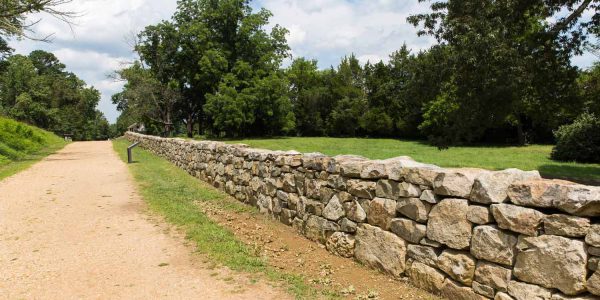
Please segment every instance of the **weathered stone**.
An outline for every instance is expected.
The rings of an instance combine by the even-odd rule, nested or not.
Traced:
[[[429,203],[434,204],[438,203],[440,199],[432,190],[424,190],[421,195],[420,198],[420,200],[425,201]]]
[[[355,257],[358,261],[370,267],[378,269],[395,277],[399,277],[405,270],[406,252],[406,242],[394,234],[383,230],[377,227],[366,224],[359,224],[356,236]]]
[[[471,205],[467,214],[467,219],[471,222],[476,224],[483,225],[488,224],[494,222],[494,219],[492,214],[489,208],[487,207],[475,205]]]
[[[322,216],[322,212],[324,207],[323,203],[316,201],[311,200],[304,197],[303,196],[305,209],[308,214],[310,214],[318,216]]]
[[[508,287],[508,293],[516,300],[547,300],[551,298],[551,291],[542,287],[535,285],[525,283],[516,281],[510,281]]]
[[[585,238],[586,243],[592,246],[596,247],[600,247],[600,224],[595,224],[590,227],[588,232]]]
[[[483,261],[478,261],[476,267],[474,278],[477,282],[491,287],[499,291],[506,292],[508,287],[508,284],[511,278],[512,271],[508,269],[495,264]]]
[[[369,161],[363,165],[360,173],[360,177],[364,179],[374,179],[387,178],[388,176],[386,172],[385,163],[382,161]]]
[[[417,197],[417,198],[421,196],[421,190],[418,185],[406,182],[403,182],[399,184],[399,189],[398,196],[402,198],[412,198]]]
[[[419,185],[424,185],[432,187],[435,179],[439,172],[443,172],[445,170],[437,166],[417,162],[410,160],[404,160],[399,163],[393,164],[387,167],[394,170],[388,170],[388,174],[391,179],[396,180],[400,180]]]
[[[427,221],[429,213],[431,209],[431,204],[420,200],[419,198],[400,198],[397,202],[396,210],[403,215],[410,218],[415,221],[423,223]]]
[[[376,183],[367,181],[355,180],[347,180],[347,186],[348,192],[353,195],[362,198],[373,199],[375,195],[375,191]]]
[[[588,246],[588,250],[587,248],[589,254],[595,256],[600,256],[600,247],[594,247],[590,246],[589,248]]]
[[[342,218],[345,214],[344,209],[337,196],[335,195],[334,195],[322,212],[323,217],[327,218],[328,220],[337,221]]]
[[[515,300],[511,296],[506,293],[502,292],[496,293],[494,300]]]
[[[289,173],[287,173],[283,175],[282,187],[285,192],[292,193],[296,192],[296,182],[293,174]]]
[[[376,189],[376,196],[379,197],[397,200],[399,196],[399,183],[395,181],[391,180],[383,179],[377,182]]]
[[[439,293],[443,286],[444,285],[445,277],[441,272],[436,269],[424,264],[414,260],[406,271],[411,283],[416,286],[423,289],[433,293]]]
[[[491,287],[484,285],[481,284],[475,281],[472,283],[472,287],[473,291],[490,299],[494,297],[494,289]]]
[[[341,203],[342,201],[342,203],[354,201],[356,200],[356,197],[347,192],[343,191],[342,191],[338,193],[338,197]]]
[[[412,243],[418,244],[420,240],[426,236],[426,226],[411,220],[402,218],[397,218],[391,220],[390,230],[395,233],[402,238]]]
[[[340,228],[341,226],[341,231],[349,233],[355,233],[357,229],[357,224],[354,222],[346,218],[344,218],[339,222]]]
[[[498,229],[494,226],[476,226],[473,231],[473,236],[470,250],[472,255],[479,259],[483,259],[504,265],[510,266],[513,264],[516,254],[517,237],[511,234]]]
[[[440,243],[427,238],[428,237],[424,237],[419,243],[419,244],[431,247],[438,248],[442,247],[442,244]]]
[[[407,249],[407,256],[417,261],[428,265],[433,267],[437,267],[437,263],[440,252],[434,248],[426,246],[408,244]]]
[[[587,280],[587,290],[591,293],[595,295],[600,296],[600,271],[595,271],[591,277]]]
[[[489,172],[483,172],[476,177],[470,197],[471,201],[486,204],[497,203],[501,203],[508,200],[507,191],[508,187],[514,182],[537,179],[542,179],[538,171],[533,171],[527,172],[516,169],[506,169],[508,170]]]
[[[386,230],[390,229],[391,220],[395,217],[396,209],[396,201],[384,198],[376,198],[370,202],[369,211],[367,217],[369,224],[373,225],[378,226]]]
[[[339,225],[333,222],[327,220],[318,216],[310,215],[304,225],[304,229],[306,237],[312,240],[325,244],[329,236],[335,232],[340,230]]]
[[[323,185],[322,184],[319,191],[320,193],[320,201],[326,204],[333,198],[336,193],[336,191],[330,188]],[[342,202],[340,201],[338,197],[338,201]]]
[[[442,296],[448,299],[474,300],[485,300],[486,298],[476,293],[469,287],[460,286],[459,284],[450,279],[446,278],[446,279],[440,293]]]
[[[566,197],[554,202],[555,207],[570,214],[581,216],[588,216],[592,217],[596,216],[600,216],[600,187],[596,186],[574,185],[568,185],[566,189],[567,191]]]
[[[551,300],[598,300],[598,297],[596,297],[592,295],[569,296],[560,293],[556,293],[552,295]]]
[[[472,256],[467,253],[454,250],[446,250],[438,257],[437,264],[438,268],[447,274],[453,279],[458,281],[466,285],[471,285],[474,276],[475,270],[476,261]]]
[[[589,270],[596,271],[598,268],[600,261],[600,257],[589,257],[588,261],[587,266]]]
[[[359,203],[358,201],[350,201],[352,202],[347,202],[343,204],[343,205],[347,218],[355,222],[361,223],[365,221],[367,217],[367,215],[363,208]]]
[[[298,202],[300,201],[300,197],[296,194],[288,194],[288,205],[289,209],[294,210],[298,209],[297,208]]]
[[[565,199],[567,193],[566,186],[574,184],[570,182],[561,180],[528,180],[511,184],[508,189],[508,195],[512,203],[524,206],[548,208],[554,207],[554,202],[561,201],[558,199]]]
[[[296,216],[296,212],[292,210],[286,209],[282,209],[280,216],[280,221],[284,224],[289,226],[292,225],[292,222],[295,216]]]
[[[445,199],[433,207],[430,213],[427,228],[427,237],[432,240],[439,242],[446,245],[451,248],[458,249],[464,249],[469,247],[471,238],[471,233],[472,225],[467,219],[468,205],[468,201],[460,199]]]
[[[454,170],[447,170],[439,172],[435,179],[433,187],[434,187],[434,192],[439,195],[468,198],[470,194],[476,177],[484,171],[479,169],[456,169]]]
[[[532,237],[520,238],[517,247],[519,251],[513,271],[515,276],[519,279],[523,281],[540,285],[547,288],[556,288],[568,295],[575,295],[585,290],[585,286],[587,270],[586,269],[587,255],[584,242],[553,235],[544,235],[537,237]]]
[[[355,239],[352,235],[340,232],[335,232],[327,239],[326,246],[327,250],[336,255],[348,258],[353,257],[355,244]]]
[[[334,156],[334,159],[340,167],[340,172],[343,176],[351,178],[360,178],[361,172],[365,163],[366,163],[367,159],[363,157],[359,156],[347,155]]]
[[[507,204],[495,204],[491,206],[493,215],[500,228],[509,230],[531,236],[537,236],[539,228],[545,216],[544,214],[534,209],[521,207],[519,206]]]
[[[544,230],[546,234],[553,235],[557,235],[571,237],[585,237],[590,227],[590,219],[560,214],[555,214],[548,216],[544,219]]]

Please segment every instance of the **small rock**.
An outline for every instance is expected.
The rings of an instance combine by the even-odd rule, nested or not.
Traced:
[[[357,197],[371,199],[373,199],[375,195],[376,183],[367,181],[357,180],[347,180],[347,188],[349,193]]]
[[[432,267],[437,267],[438,256],[440,252],[434,248],[425,246],[408,244],[407,249],[408,249],[407,256],[419,262],[423,263]]]
[[[439,293],[443,286],[444,285],[445,277],[441,272],[436,269],[424,264],[417,261],[414,261],[407,270],[407,276],[409,277],[412,284],[418,287],[433,293]]]
[[[368,212],[367,217],[369,224],[381,227],[385,230],[389,230],[391,221],[395,216],[396,212],[396,201],[384,198],[376,198],[371,201]]]
[[[343,219],[339,222],[340,228],[341,226],[341,231],[349,233],[355,233],[357,229],[357,224],[354,222],[346,218],[341,218]]]
[[[421,195],[420,198],[420,200],[422,200],[432,204],[435,204],[439,202],[440,198],[431,190],[424,190]]]
[[[442,245],[441,243],[434,241],[425,237],[419,243],[419,244],[436,248],[440,248]]]
[[[496,293],[494,300],[515,300],[511,296],[503,292]]]
[[[599,271],[595,271],[591,277],[587,280],[587,290],[591,293],[595,295],[600,296],[600,273]]]
[[[483,206],[471,205],[467,214],[467,219],[471,222],[476,224],[483,225],[488,224],[494,222],[494,219],[492,214],[489,208]]]
[[[329,220],[333,221],[337,221],[342,218],[345,214],[344,209],[337,196],[338,195],[334,195],[322,212],[323,217],[327,218]]]
[[[391,180],[382,179],[377,182],[376,189],[376,196],[379,197],[397,200],[399,196],[399,182],[398,182]]]
[[[345,213],[348,219],[358,223],[361,223],[365,221],[367,217],[367,215],[360,203],[357,201],[353,201],[349,202],[345,202],[343,205]]]
[[[421,195],[421,190],[418,185],[412,184],[407,182],[403,182],[399,184],[399,194],[398,192],[399,197],[405,198],[409,198],[420,197]]]
[[[454,170],[450,170],[440,171],[436,177],[433,185],[435,193],[439,195],[465,198],[469,197],[476,177],[486,171],[478,169],[458,169]]]
[[[571,237],[585,237],[590,227],[590,219],[560,214],[555,214],[548,216],[544,219],[544,229],[546,234],[553,235],[557,235]]]
[[[594,224],[589,228],[589,232],[587,234],[585,238],[586,243],[594,247],[600,247],[600,224]]]
[[[441,296],[442,296],[448,299],[474,300],[485,300],[488,299],[474,292],[470,287],[466,287],[462,286],[450,279],[446,278],[443,286],[440,292]]]
[[[494,226],[489,226],[477,226],[473,231],[473,236],[470,250],[472,255],[479,259],[484,259],[493,262],[508,266],[512,266],[517,253],[516,249],[517,237],[511,234],[498,229]]]
[[[352,235],[340,232],[334,232],[328,239],[326,243],[326,247],[328,251],[339,256],[349,258],[354,256],[355,239]]]
[[[517,300],[549,300],[551,297],[551,291],[542,287],[535,285],[520,282],[516,281],[510,281],[508,287],[508,293]]]
[[[412,243],[418,244],[417,243],[426,236],[426,226],[411,220],[402,218],[397,218],[391,220],[390,230],[395,233],[402,238]]]
[[[503,292],[507,292],[508,284],[511,278],[512,272],[511,270],[500,266],[495,264],[481,260],[477,262],[477,263],[474,277],[475,281],[491,287],[497,290]]]
[[[491,206],[493,215],[500,228],[509,230],[531,236],[536,236],[540,226],[546,215],[536,210],[508,204],[495,204]]]
[[[476,261],[471,255],[467,253],[454,250],[445,250],[438,258],[437,262],[437,266],[444,272],[454,279],[466,285],[471,285],[474,276],[475,270]]]
[[[598,269],[598,265],[600,262],[600,257],[589,257],[588,261],[587,266],[589,270],[595,271]]]
[[[486,297],[490,298],[490,299],[494,297],[494,289],[488,286],[484,285],[481,284],[475,281],[472,283],[472,287],[473,291],[477,293]]]
[[[415,221],[423,223],[427,221],[429,213],[431,209],[431,204],[420,200],[419,198],[400,198],[397,202],[396,211],[410,218]]]

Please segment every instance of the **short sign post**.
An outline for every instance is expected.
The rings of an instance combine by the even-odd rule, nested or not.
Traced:
[[[132,153],[132,149],[139,145],[140,142],[138,141],[131,145],[127,148],[128,162],[129,164],[133,163]]]

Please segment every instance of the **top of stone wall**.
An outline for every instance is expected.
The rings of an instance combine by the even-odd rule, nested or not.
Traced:
[[[214,141],[192,141],[175,138],[163,138],[128,132],[127,135],[163,142],[175,143],[188,146],[190,150],[195,149],[233,155],[256,161],[271,161],[279,166],[287,165],[304,168],[308,170],[323,171],[333,174],[339,174],[345,177],[368,180],[386,179],[406,182],[433,188],[435,194],[450,197],[467,199],[476,203],[489,204],[510,202],[519,206],[555,209],[577,216],[600,217],[600,187],[583,185],[563,180],[542,179],[538,171],[524,171],[517,169],[494,171],[472,168],[443,168],[434,165],[417,162],[408,156],[404,156],[382,160],[370,160],[364,157],[355,155],[340,155],[332,157],[319,153],[302,153],[295,151],[277,151],[251,148],[244,144],[230,144]]]

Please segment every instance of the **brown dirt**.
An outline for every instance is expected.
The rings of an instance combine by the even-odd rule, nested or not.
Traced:
[[[433,295],[410,285],[406,281],[394,280],[389,276],[365,267],[350,259],[337,256],[330,253],[320,244],[309,240],[299,235],[294,229],[260,214],[256,213],[235,213],[227,211],[206,202],[197,203],[203,211],[212,219],[230,229],[241,240],[252,247],[258,253],[267,260],[269,264],[287,273],[300,274],[306,278],[312,286],[324,292],[335,293],[343,298],[352,299],[441,299]]]
[[[193,248],[185,245],[184,239],[158,218],[150,215],[137,193],[126,166],[115,154],[110,142],[71,143],[66,148],[36,164],[32,168],[0,182],[0,299],[140,299],[172,298],[181,299],[287,299],[289,295],[264,283],[255,283],[246,275],[234,273],[222,268],[215,269],[199,255],[192,255]]]

